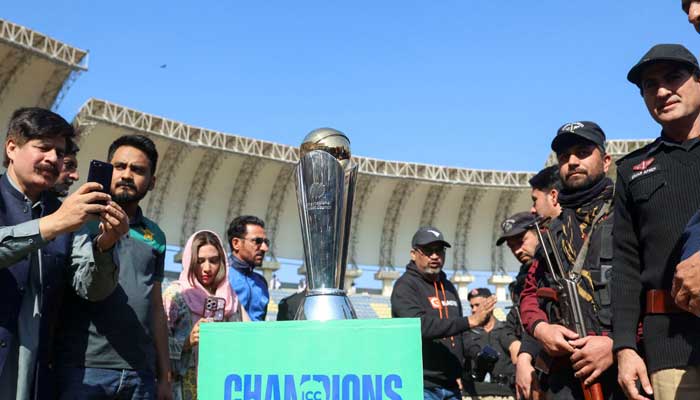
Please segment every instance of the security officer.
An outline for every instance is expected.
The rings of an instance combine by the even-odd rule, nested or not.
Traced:
[[[563,187],[559,195],[563,213],[549,224],[549,234],[544,235],[547,254],[541,251],[530,269],[521,298],[521,314],[525,328],[542,344],[545,352],[554,359],[550,364],[548,387],[549,397],[557,399],[583,399],[582,383],[587,386],[597,382],[601,384],[604,398],[616,398],[622,395],[615,383],[616,372],[613,367],[612,341],[608,334],[612,331],[609,284],[612,254],[612,213],[613,181],[605,176],[612,159],[605,151],[605,134],[597,124],[586,120],[562,125],[550,146],[557,155],[560,175]],[[546,256],[555,264],[555,272],[559,267],[556,260],[561,260],[561,268],[566,274],[577,270],[581,277],[577,290],[588,335],[583,337],[559,323],[557,313],[564,306],[555,300],[540,303],[538,282],[551,283],[552,276],[547,266]]]
[[[698,285],[695,272],[698,268],[679,264],[682,248],[682,233],[690,218],[700,207],[700,74],[697,59],[683,46],[676,44],[661,44],[652,47],[628,73],[627,79],[638,87],[650,115],[662,128],[661,135],[651,143],[619,160],[615,196],[614,253],[613,283],[614,349],[619,368],[619,382],[631,399],[643,399],[636,386],[638,380],[643,390],[658,400],[700,398],[700,319],[687,311],[693,298],[686,289]],[[638,324],[642,320],[644,355],[637,344]],[[693,262],[697,255],[685,261]]]
[[[529,333],[525,332],[522,326],[519,309],[520,295],[524,286],[527,274],[533,262],[536,251],[539,246],[539,239],[535,230],[535,214],[528,212],[519,212],[505,219],[501,224],[502,234],[495,244],[499,246],[506,242],[515,258],[522,263],[514,282],[510,284],[511,297],[513,305],[506,318],[506,328],[520,343],[515,353],[511,355],[516,367],[515,378],[515,390],[519,392],[519,397],[523,399],[538,398],[543,395],[540,390],[539,380],[547,378],[535,372],[534,363],[542,347]],[[551,171],[545,169],[539,173],[540,177],[536,182],[544,190],[548,185],[541,182],[553,180],[546,178],[551,176]],[[530,180],[534,193],[536,189],[532,179]],[[554,200],[558,197],[558,189],[556,189]],[[558,216],[560,209],[557,202],[557,215]],[[551,193],[548,189],[542,193]],[[556,182],[560,181],[557,175]]]
[[[463,336],[466,364],[464,382],[465,392],[472,396],[478,396],[482,399],[486,396],[504,396],[511,399],[514,394],[514,380],[515,368],[511,358],[511,353],[516,353],[520,346],[520,342],[507,327],[505,323],[496,319],[491,311],[487,319],[478,326],[471,327]],[[488,288],[478,288],[471,290],[467,297],[473,313],[478,312],[482,304],[493,296]],[[488,382],[484,381],[486,373],[490,378]]]

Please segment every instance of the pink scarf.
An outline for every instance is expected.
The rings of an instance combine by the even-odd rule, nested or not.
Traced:
[[[205,303],[207,297],[213,295],[205,288],[204,288],[195,275],[192,282],[188,279],[192,256],[192,243],[195,236],[201,232],[206,231],[198,231],[189,238],[184,248],[182,260],[183,269],[180,274],[178,282],[181,288],[181,292],[185,301],[193,314],[194,319],[198,319],[202,317]],[[222,262],[221,268],[225,268],[225,276],[216,289],[214,296],[226,299],[224,315],[228,318],[238,309],[238,300],[236,295],[232,289],[229,280],[229,267],[227,258],[224,252]],[[215,232],[207,231],[213,234],[217,239],[222,249],[224,248],[220,238]]]

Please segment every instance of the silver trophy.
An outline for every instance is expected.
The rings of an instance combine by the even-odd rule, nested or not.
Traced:
[[[311,131],[305,138],[300,148],[300,159],[296,169],[297,196],[304,249],[307,284],[306,294],[297,311],[295,320],[315,320],[356,319],[356,314],[343,288],[351,221],[352,207],[357,171],[357,166],[351,162],[350,143],[347,137],[341,132],[327,127]]]

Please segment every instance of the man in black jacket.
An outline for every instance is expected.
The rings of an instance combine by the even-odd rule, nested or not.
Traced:
[[[463,316],[461,303],[457,291],[447,278],[442,269],[444,264],[446,248],[451,247],[439,230],[433,227],[421,227],[412,237],[411,262],[407,265],[405,273],[396,281],[391,298],[392,317],[421,318],[421,328],[425,400],[444,400],[461,399],[461,376],[463,361],[462,333],[471,327],[481,325],[494,308],[496,300],[493,296],[485,301],[479,311],[467,317]]]
[[[697,258],[692,256],[679,266],[683,244],[682,232],[691,217],[700,207],[700,70],[697,59],[685,47],[675,44],[660,44],[651,48],[629,72],[627,78],[638,87],[651,117],[663,128],[660,136],[653,142],[618,161],[615,199],[613,289],[614,349],[619,365],[619,382],[631,399],[642,399],[635,382],[640,381],[644,390],[658,400],[700,398],[700,318],[687,311],[692,308],[688,288],[698,286],[692,275],[698,266],[687,268]],[[638,322],[643,319],[643,334],[644,354],[637,347]]]
[[[582,384],[587,387],[593,383],[600,383],[604,398],[624,398],[615,381],[616,374],[612,350],[613,342],[610,336],[613,327],[610,300],[610,275],[612,260],[612,204],[614,184],[606,175],[611,163],[611,156],[605,152],[605,134],[597,124],[589,121],[577,121],[561,126],[551,144],[552,150],[556,153],[563,187],[558,197],[563,209],[559,217],[549,223],[541,249],[547,252],[538,251],[528,274],[520,299],[522,321],[526,329],[542,344],[544,352],[552,357],[549,372],[547,397],[554,399],[579,399],[584,397]],[[585,327],[584,332],[573,331],[572,322],[564,319],[568,301],[561,302],[538,291],[543,285],[555,290],[558,285],[553,280],[555,273],[559,280],[564,276],[576,278],[576,294]],[[553,268],[549,269],[545,255],[552,262]]]

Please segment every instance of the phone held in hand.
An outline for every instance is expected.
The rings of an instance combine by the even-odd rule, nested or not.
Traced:
[[[104,162],[97,160],[92,160],[90,163],[87,182],[96,182],[102,185],[103,189],[100,191],[104,193],[110,194],[111,190],[110,191],[113,172],[113,168],[112,164]],[[107,203],[101,202],[99,204],[105,204]]]
[[[203,312],[203,316],[205,319],[209,319],[215,322],[220,322],[224,321],[224,309],[225,311],[226,300],[223,298],[212,296],[208,296],[206,300]]]

